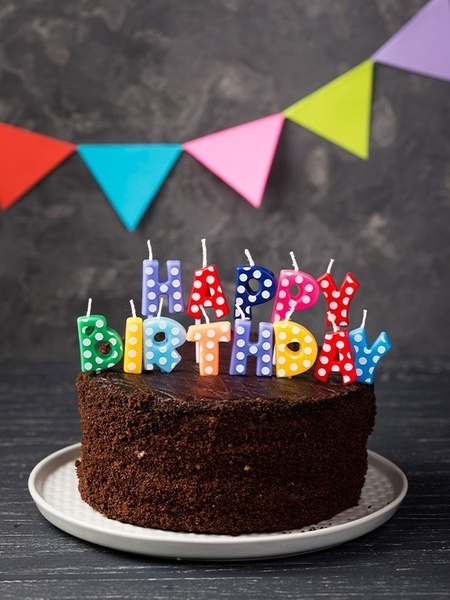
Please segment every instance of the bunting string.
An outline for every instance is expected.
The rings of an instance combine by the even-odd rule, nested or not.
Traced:
[[[287,119],[355,155],[365,160],[369,158],[372,94],[375,66],[379,64],[450,82],[450,0],[430,0],[367,60],[356,66],[281,112],[258,119],[182,143],[168,144],[87,144],[77,145],[6,123],[0,123],[0,209],[7,210],[43,179],[74,153],[78,153],[126,228],[131,232],[136,228],[183,152],[189,154],[256,208],[260,207],[285,119]]]

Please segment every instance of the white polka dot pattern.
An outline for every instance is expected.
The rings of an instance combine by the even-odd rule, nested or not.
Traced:
[[[236,320],[242,316],[241,311],[244,313],[246,319],[252,320],[252,307],[269,301],[275,295],[277,283],[276,276],[269,269],[259,266],[239,265],[236,269],[235,313]],[[249,284],[252,280],[257,282],[259,286],[257,290],[253,290]]]
[[[186,330],[182,325],[173,319],[165,317],[150,317],[144,320],[144,362],[145,370],[152,370],[156,364],[163,372],[170,373],[177,365],[181,359],[180,354],[175,350],[186,342]],[[154,338],[158,335],[164,339],[158,340]]]
[[[203,323],[196,325],[191,325],[188,329],[186,339],[192,342],[198,342],[199,354],[199,367],[200,375],[204,376],[211,375],[217,375],[219,371],[219,342],[229,342],[231,338],[231,323],[227,321],[213,323]]]
[[[254,340],[250,341],[251,325],[250,321],[242,319],[235,320],[229,375],[242,375],[246,374],[248,356],[256,356],[256,376],[272,376],[273,331],[273,323],[259,322],[259,334],[258,341]]]
[[[303,373],[312,367],[316,358],[318,350],[317,342],[309,330],[302,326],[292,321],[278,321],[273,324],[275,339],[275,364],[277,377],[291,377]],[[300,348],[296,351],[288,347],[293,343],[298,343]]]
[[[352,356],[349,335],[348,331],[344,330],[326,332],[323,345],[316,364],[314,375],[319,380],[326,382],[332,372],[340,372],[342,376],[342,384],[348,384],[356,381],[356,371]]]
[[[84,372],[88,372],[110,368],[116,364],[122,359],[123,353],[123,346],[121,337],[114,329],[107,327],[107,320],[101,315],[80,316],[77,320],[78,335],[80,347],[81,369]]]
[[[326,324],[331,327],[332,323],[328,313],[334,316],[336,325],[340,327],[348,326],[349,322],[349,306],[355,294],[359,287],[359,283],[351,273],[347,273],[340,288],[338,290],[333,276],[328,272],[318,278],[317,281],[324,295],[327,302],[327,311]]]
[[[391,349],[392,345],[386,332],[381,332],[371,347],[368,343],[365,328],[360,327],[351,331],[349,335],[354,350],[357,376],[357,381],[369,384],[373,383],[374,373],[378,364],[380,359]]]
[[[315,305],[319,296],[319,287],[315,279],[310,275],[302,271],[290,270],[280,270],[279,282],[273,307],[271,320],[273,322],[285,320],[293,307],[296,311],[308,309]],[[299,289],[297,293],[293,294],[295,288]]]
[[[167,281],[159,281],[159,261],[146,259],[143,263],[142,292],[142,314],[148,316],[157,314],[159,306],[159,297],[166,294],[168,298],[168,309],[170,313],[179,313],[184,311],[184,304],[182,288],[181,271],[181,264],[179,260],[169,260],[166,262],[167,274]]]
[[[229,309],[216,266],[214,264],[195,271],[191,292],[187,308],[186,313],[197,320],[202,316],[201,307],[206,308],[213,308],[215,312],[216,318],[220,319],[229,313]]]

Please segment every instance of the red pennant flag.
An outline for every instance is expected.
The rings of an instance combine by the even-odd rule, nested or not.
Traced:
[[[0,208],[6,210],[11,206],[66,159],[76,151],[76,145],[8,124],[0,123]]]

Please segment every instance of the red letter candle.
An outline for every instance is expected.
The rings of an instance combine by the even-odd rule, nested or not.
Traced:
[[[168,295],[169,313],[179,313],[184,311],[184,305],[181,276],[181,264],[179,260],[168,260],[166,263],[168,279],[164,281],[159,281],[159,262],[153,259],[151,246],[148,240],[149,258],[143,261],[142,296],[142,315],[153,315],[157,313],[160,295]]]
[[[91,315],[92,300],[90,297],[86,316],[78,317],[77,322],[81,361],[81,369],[84,373],[113,367],[121,360],[123,353],[123,346],[121,337],[115,330],[107,326],[107,322],[104,316],[98,315]]]
[[[235,318],[238,318],[243,313],[246,318],[251,320],[252,316],[252,307],[269,301],[275,294],[277,282],[275,275],[269,269],[259,266],[255,266],[254,262],[247,248],[245,252],[250,264],[237,266],[236,271],[235,313]],[[257,289],[253,290],[249,283],[255,282]]]
[[[292,310],[296,311],[311,308],[317,302],[319,295],[319,288],[315,278],[304,272],[299,271],[293,252],[291,256],[295,270],[291,270],[283,269],[280,273],[278,286],[274,302],[271,321],[283,321]],[[294,288],[298,288],[298,292],[293,294]]]
[[[236,319],[234,330],[229,375],[242,375],[246,374],[248,357],[253,355],[256,359],[256,376],[272,376],[272,371],[273,331],[273,323],[259,322],[259,336],[258,341],[250,341],[251,325],[250,321],[242,319]]]
[[[349,326],[348,313],[350,303],[359,287],[359,283],[351,273],[347,273],[340,288],[338,290],[334,279],[331,274],[331,268],[334,261],[335,260],[331,259],[328,267],[326,273],[319,277],[317,281],[326,299],[327,305],[327,314],[326,325],[332,325],[329,314],[335,316],[336,325],[339,327]]]
[[[316,364],[314,374],[316,378],[324,382],[328,381],[331,372],[340,372],[342,375],[342,381],[344,385],[356,381],[357,376],[355,367],[352,356],[349,335],[347,330],[340,330],[335,323],[334,315],[329,314],[329,318],[333,325],[334,330],[325,334],[324,342]]]
[[[197,320],[201,319],[201,308],[213,308],[215,312],[216,317],[221,318],[230,312],[217,270],[215,265],[207,265],[205,239],[202,239],[203,253],[203,267],[194,272],[194,278],[186,313]]]
[[[374,373],[379,361],[392,347],[389,337],[385,332],[381,332],[372,345],[373,346],[369,346],[365,329],[365,323],[367,314],[367,310],[363,310],[363,319],[360,327],[353,330],[349,333],[350,339],[354,349],[356,367],[357,381],[370,384],[373,383]]]

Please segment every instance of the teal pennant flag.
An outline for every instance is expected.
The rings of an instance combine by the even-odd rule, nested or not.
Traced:
[[[78,152],[109,201],[128,230],[133,231],[137,226],[151,203],[177,161],[182,151],[182,144],[90,144],[77,146]]]

